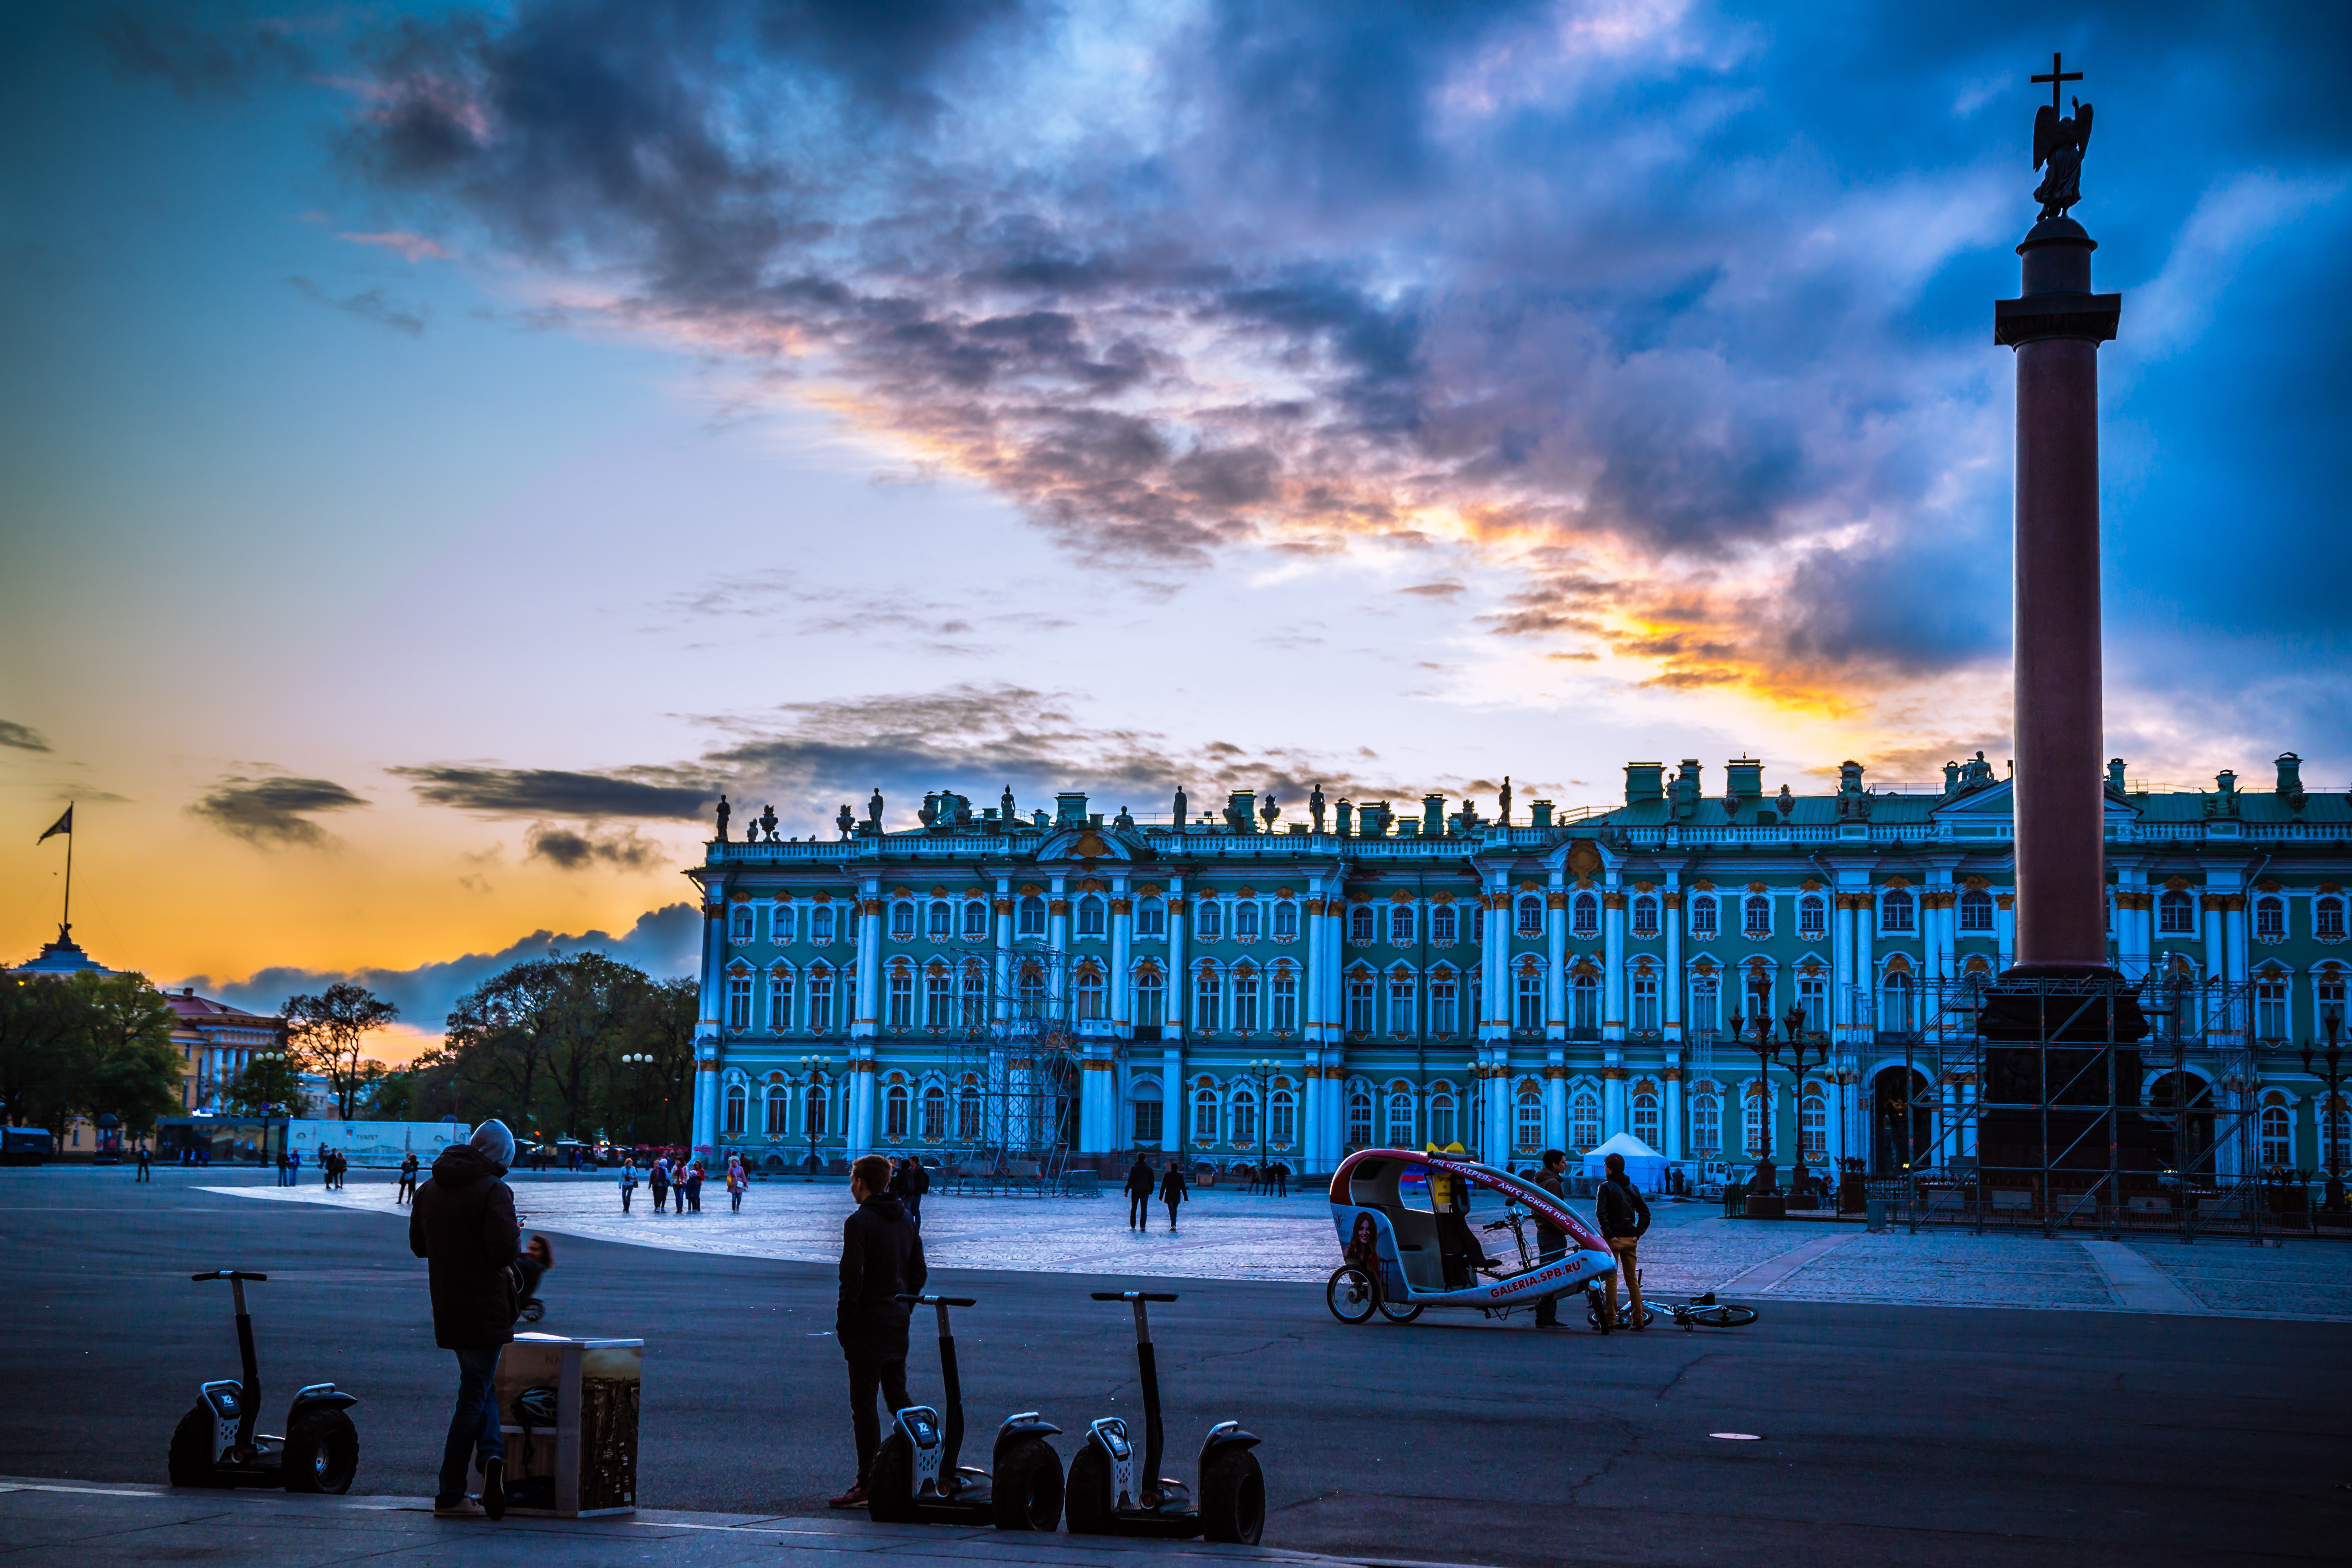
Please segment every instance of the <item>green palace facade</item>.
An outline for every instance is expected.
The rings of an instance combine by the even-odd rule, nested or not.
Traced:
[[[780,841],[772,811],[741,840],[720,834],[694,869],[706,917],[694,1141],[760,1160],[1058,1142],[1106,1166],[1139,1146],[1222,1165],[1268,1157],[1318,1173],[1356,1146],[1461,1143],[1492,1163],[1520,1163],[1548,1146],[1580,1152],[1627,1130],[1687,1167],[1745,1163],[1769,1140],[1780,1160],[1858,1157],[1885,1171],[1913,1147],[1971,1154],[1973,1077],[1906,1058],[1952,1024],[1937,999],[2009,965],[2012,941],[2011,785],[1979,757],[1948,766],[1942,789],[1877,790],[1848,762],[1832,793],[1798,794],[1738,759],[1711,785],[1698,762],[1628,763],[1622,805],[1570,820],[1539,800],[1517,821],[1431,795],[1415,807],[1316,798],[1299,823],[1244,791],[1215,812],[1142,821],[1063,793],[1051,812],[927,796],[919,827],[886,831],[878,793],[861,821],[844,806],[838,840]],[[2306,790],[2289,753],[2270,790],[2143,787],[2111,763],[2106,798],[2111,957],[2126,974],[2182,977],[2221,998],[2175,1047],[2148,1051],[2141,1097],[2231,1129],[2217,1170],[2345,1162],[2344,1125],[2298,1055],[2345,1002],[2352,796]],[[1765,1069],[1727,1031],[1761,1010],[1785,1028],[1795,1008],[1818,1065]],[[994,1099],[1052,1055],[1063,1078],[1059,1129],[1004,1123]]]

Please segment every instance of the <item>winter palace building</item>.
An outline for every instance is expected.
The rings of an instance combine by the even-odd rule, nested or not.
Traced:
[[[1948,766],[1941,790],[1875,791],[1849,762],[1833,794],[1769,791],[1760,763],[1735,759],[1715,790],[1696,762],[1628,764],[1622,806],[1564,821],[1542,800],[1517,823],[1428,795],[1417,812],[1344,800],[1298,824],[1240,792],[1221,811],[1144,824],[1065,793],[1051,814],[928,796],[919,828],[885,830],[879,794],[835,842],[779,840],[771,811],[745,839],[717,838],[696,868],[706,920],[694,1142],[780,1159],[981,1143],[988,1051],[1022,1053],[1020,1019],[1059,1027],[1068,1146],[1107,1163],[1139,1146],[1223,1164],[1271,1156],[1319,1173],[1354,1146],[1463,1143],[1490,1161],[1517,1163],[1549,1146],[1578,1152],[1628,1129],[1677,1162],[1746,1161],[1769,1127],[1777,1154],[1899,1160],[1906,1103],[1918,1145],[1965,1152],[1969,1075],[1905,1064],[1941,1026],[1934,1000],[1959,979],[2004,970],[2013,942],[2010,784],[1979,757]],[[2247,1128],[2260,1165],[2321,1166],[2325,1088],[2297,1056],[2345,999],[2352,797],[2305,791],[2289,753],[2272,790],[2143,788],[2113,763],[2106,794],[2111,957],[2127,975],[2181,975],[2235,999],[2184,1042],[2186,1103]],[[1723,1037],[1734,1016],[1761,1010],[1822,1036],[1828,1058],[1798,1076]],[[2178,1094],[2170,1045],[2144,1058],[2150,1104]]]

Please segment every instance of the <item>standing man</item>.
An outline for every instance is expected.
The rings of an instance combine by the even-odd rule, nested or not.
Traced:
[[[412,1202],[415,1194],[419,1162],[414,1150],[406,1152],[398,1171],[398,1182],[396,1186],[395,1204],[400,1205]]]
[[[1565,1205],[1567,1198],[1563,1177],[1567,1155],[1562,1151],[1552,1149],[1543,1152],[1540,1168],[1531,1178],[1536,1184]],[[1557,1228],[1539,1212],[1535,1218],[1539,1252],[1538,1268],[1565,1257],[1569,1239],[1567,1232]],[[1538,1328],[1559,1328],[1557,1314],[1558,1297],[1550,1294],[1538,1302],[1535,1321]]]
[[[1148,1230],[1148,1212],[1155,1184],[1150,1168],[1143,1154],[1139,1151],[1126,1179],[1125,1189],[1129,1199],[1129,1226],[1131,1230]]]
[[[1160,1197],[1167,1208],[1170,1233],[1173,1233],[1177,1228],[1179,1208],[1189,1197],[1188,1186],[1182,1171],[1181,1158],[1171,1162],[1160,1185]]]
[[[1615,1322],[1618,1280],[1622,1279],[1630,1296],[1633,1328],[1639,1331],[1644,1325],[1642,1296],[1637,1275],[1636,1246],[1640,1237],[1651,1225],[1651,1215],[1646,1202],[1627,1176],[1622,1155],[1612,1152],[1604,1160],[1606,1174],[1597,1195],[1595,1215],[1599,1228],[1619,1263],[1610,1279],[1606,1323]]]
[[[500,1519],[505,1511],[503,1450],[495,1387],[496,1368],[520,1308],[517,1276],[509,1270],[521,1256],[512,1191],[502,1179],[515,1156],[513,1135],[495,1118],[477,1127],[468,1144],[452,1145],[436,1159],[413,1204],[410,1228],[411,1252],[427,1259],[436,1342],[458,1360],[459,1384],[435,1495],[436,1517]],[[467,1495],[467,1459],[476,1451],[481,1456],[484,1482],[479,1504]]]
[[[836,1510],[867,1507],[866,1480],[881,1439],[876,1397],[886,1397],[893,1413],[910,1405],[904,1374],[908,1344],[909,1307],[895,1299],[900,1294],[920,1294],[928,1275],[919,1234],[901,1204],[888,1190],[892,1172],[887,1157],[868,1153],[852,1165],[850,1191],[858,1206],[844,1223],[835,1335],[847,1363],[857,1470],[853,1486],[830,1502]]]
[[[152,1183],[151,1158],[149,1149],[142,1142],[136,1150],[136,1173],[133,1184]]]

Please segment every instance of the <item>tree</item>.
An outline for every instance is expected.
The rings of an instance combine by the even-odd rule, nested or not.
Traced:
[[[296,994],[284,1005],[289,1050],[305,1065],[324,1075],[344,1121],[354,1119],[357,1100],[362,1090],[383,1074],[383,1066],[361,1055],[366,1035],[387,1026],[399,1016],[396,1005],[378,997],[364,987],[341,981],[320,995]]]
[[[61,978],[0,976],[0,1112],[10,1125],[40,1125],[60,1132],[70,1113],[66,1109],[78,1045],[87,1035],[86,1000]]]
[[[69,984],[80,993],[84,1003],[82,1047],[71,1110],[93,1119],[111,1110],[119,1119],[126,1134],[143,1135],[152,1131],[157,1118],[181,1108],[181,1063],[171,1040],[175,1017],[167,1002],[141,973],[100,976],[85,972],[72,976]]]
[[[263,1117],[282,1113],[292,1116],[300,1098],[298,1065],[289,1058],[268,1052],[255,1059],[220,1089],[222,1106],[235,1114]]]

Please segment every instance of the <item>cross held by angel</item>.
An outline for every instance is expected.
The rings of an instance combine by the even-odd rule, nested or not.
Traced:
[[[2033,168],[2047,171],[2033,195],[2041,205],[2040,221],[2060,216],[2080,201],[2079,174],[2093,126],[2093,108],[2074,98],[2074,116],[2062,118],[2059,100],[2062,82],[2082,79],[2082,72],[2063,73],[2060,56],[2053,54],[2052,73],[2031,77],[2033,83],[2049,82],[2052,87],[2052,102],[2037,110],[2033,140]]]

